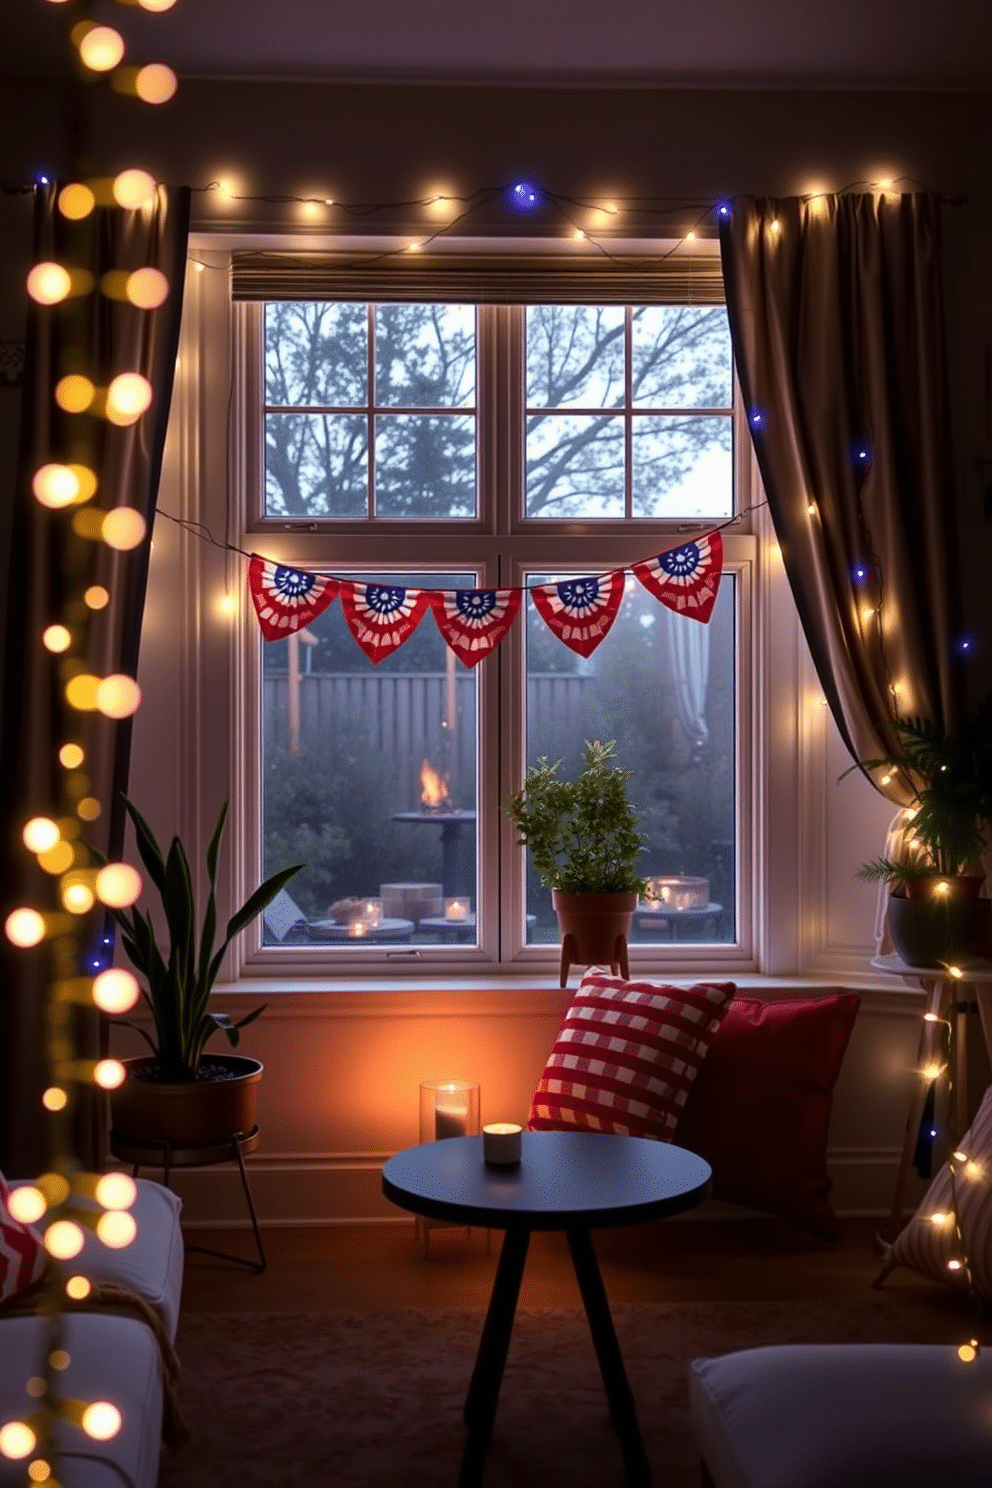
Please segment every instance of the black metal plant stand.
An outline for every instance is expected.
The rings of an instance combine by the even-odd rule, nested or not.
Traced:
[[[257,1260],[193,1244],[185,1244],[186,1251],[209,1255],[247,1268],[257,1273],[265,1271],[267,1262],[244,1161],[244,1157],[257,1149],[260,1142],[260,1127],[256,1124],[249,1133],[233,1132],[228,1141],[205,1147],[175,1147],[168,1139],[138,1144],[126,1141],[111,1130],[109,1140],[110,1150],[120,1161],[132,1163],[132,1176],[136,1177],[141,1166],[162,1168],[164,1186],[169,1189],[171,1172],[175,1168],[189,1168],[213,1165],[233,1160],[237,1163],[255,1240]]]

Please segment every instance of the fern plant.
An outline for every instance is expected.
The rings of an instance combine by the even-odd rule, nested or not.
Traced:
[[[914,785],[915,794],[910,809],[916,809],[906,850],[900,861],[881,856],[863,865],[858,876],[870,882],[887,882],[895,890],[911,879],[981,873],[981,857],[988,844],[988,830],[992,814],[992,698],[987,698],[968,713],[958,731],[949,733],[935,721],[915,715],[897,718],[891,725],[902,746],[890,754],[859,762],[865,772],[882,769],[903,771]]]
[[[645,892],[645,881],[637,872],[638,859],[646,839],[639,831],[638,817],[629,799],[626,786],[633,773],[615,764],[616,742],[586,741],[583,770],[575,781],[564,781],[557,776],[562,760],[552,764],[545,755],[528,771],[523,787],[507,796],[504,809],[519,832],[518,844],[528,846],[543,885],[569,893]]]
[[[302,865],[286,868],[266,879],[227,922],[223,942],[215,949],[217,930],[216,875],[229,802],[223,802],[205,854],[210,893],[199,926],[188,856],[179,838],[175,836],[165,855],[148,821],[127,797],[124,803],[134,826],[138,851],[152,885],[159,893],[169,934],[168,953],[160,950],[149,911],[111,909],[127,957],[148,984],[141,992],[154,1020],[155,1038],[144,1028],[125,1019],[116,1020],[136,1029],[150,1046],[157,1062],[157,1079],[163,1082],[195,1081],[206,1042],[221,1031],[233,1047],[238,1045],[241,1029],[261,1016],[264,1004],[235,1022],[229,1015],[208,1010],[209,999],[229,942],[270,903]]]

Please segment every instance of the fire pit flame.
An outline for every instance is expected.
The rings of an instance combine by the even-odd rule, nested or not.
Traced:
[[[452,804],[448,788],[450,777],[447,773],[442,778],[425,757],[420,768],[421,802],[427,809],[438,809]]]

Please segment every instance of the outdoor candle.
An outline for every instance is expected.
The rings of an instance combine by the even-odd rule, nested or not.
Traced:
[[[469,911],[469,905],[467,900],[463,898],[446,898],[444,902],[444,911],[446,919],[454,921],[463,921],[467,918]]]
[[[494,1165],[509,1166],[521,1162],[522,1130],[520,1125],[512,1123],[494,1123],[483,1126],[483,1148],[485,1162]]]

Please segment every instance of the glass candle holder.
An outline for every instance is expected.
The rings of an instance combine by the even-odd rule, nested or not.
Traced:
[[[425,1082],[420,1084],[420,1142],[424,1143],[447,1138],[480,1134],[480,1088],[478,1084],[460,1081],[439,1082]]]
[[[446,897],[444,901],[444,916],[447,921],[465,921],[471,912],[471,902],[469,898],[464,896]]]

